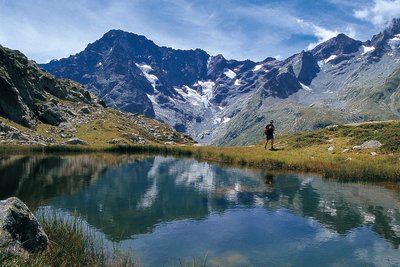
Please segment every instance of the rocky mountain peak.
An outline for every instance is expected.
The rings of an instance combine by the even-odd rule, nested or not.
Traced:
[[[333,55],[348,54],[352,53],[357,52],[362,45],[362,41],[355,40],[342,33],[320,44],[310,51],[318,60],[326,59]]]
[[[227,67],[227,61],[224,57],[223,55],[219,54],[220,55],[210,57],[208,63],[208,67],[207,76],[212,79],[215,79],[219,72],[220,72],[225,68]]]
[[[400,37],[396,36],[396,35],[400,34],[400,18],[396,18],[392,20],[392,21],[388,26],[388,27],[378,34],[373,36],[372,40],[371,38],[371,44],[377,49],[373,52],[375,56],[381,56],[384,52],[385,50],[390,49],[392,45],[390,43],[392,38],[397,39],[400,41]],[[393,40],[396,41],[398,40]]]
[[[273,57],[269,57],[265,58],[262,62],[262,63],[266,63],[274,61],[278,60],[277,59]]]
[[[399,34],[400,32],[400,18],[394,18],[391,23],[386,30],[392,34],[395,35],[395,34]]]

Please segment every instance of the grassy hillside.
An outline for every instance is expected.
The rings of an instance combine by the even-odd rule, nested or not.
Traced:
[[[0,126],[0,144],[45,145],[57,145],[62,144],[73,138],[78,138],[84,141],[90,146],[108,146],[112,143],[129,145],[138,144],[164,144],[165,142],[180,143],[194,143],[191,138],[183,134],[177,132],[170,127],[166,125],[140,115],[122,112],[109,108],[104,108],[98,107],[94,108],[87,106],[86,114],[82,113],[82,106],[78,103],[67,101],[61,101],[62,105],[75,113],[70,120],[57,126],[54,126],[38,121],[35,129],[27,128],[0,116],[0,121],[16,129],[3,132]],[[16,131],[18,134],[11,134]]]

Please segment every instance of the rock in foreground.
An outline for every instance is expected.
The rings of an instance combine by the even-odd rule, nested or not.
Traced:
[[[7,253],[21,256],[40,251],[45,249],[49,245],[49,240],[38,221],[25,204],[19,199],[15,197],[12,197],[0,202],[0,249]]]

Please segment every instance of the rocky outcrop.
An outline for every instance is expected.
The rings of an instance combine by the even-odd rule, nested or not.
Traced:
[[[48,124],[57,126],[61,123],[66,121],[66,119],[59,107],[55,103],[51,102],[50,102],[39,105],[37,109],[37,115],[39,120],[43,122]]]
[[[9,125],[6,123],[0,121],[0,144],[9,144],[32,145],[42,145],[51,144],[55,142],[53,138],[51,138],[40,136],[35,134],[31,131],[26,132],[22,132],[18,129]]]
[[[363,143],[364,144],[354,146],[353,149],[357,150],[368,149],[376,149],[382,147],[382,143],[376,140],[370,140]]]
[[[97,98],[93,96],[80,85],[75,82],[67,80],[58,80],[48,73],[38,67],[35,62],[29,60],[20,52],[0,46],[0,116],[4,117],[23,125],[32,128],[36,125],[38,120],[53,125],[57,125],[65,121],[65,116],[58,105],[58,101],[50,102],[50,100],[56,98],[62,100],[71,101],[94,105],[99,102]]]
[[[310,85],[310,84],[320,70],[316,58],[309,51],[305,52],[306,51],[302,51],[301,53],[292,57],[287,60],[289,64],[292,64],[294,72],[298,81],[306,85]]]
[[[2,201],[0,201],[0,248],[3,252],[15,255],[23,256],[25,255],[43,250],[48,246],[49,240],[46,234],[37,220],[26,205],[18,198],[13,197]]]
[[[4,119],[5,122],[0,121],[0,144],[37,145],[62,144],[81,145],[88,145],[85,141],[76,138],[79,130],[82,132],[93,131],[100,127],[109,132],[105,136],[104,144],[111,139],[123,137],[122,133],[133,132],[138,136],[131,142],[138,143],[146,143],[151,142],[162,143],[166,141],[191,142],[190,138],[177,134],[169,127],[162,126],[159,122],[142,118],[136,114],[125,115],[121,112],[106,108],[106,104],[74,81],[58,79],[38,67],[35,62],[28,60],[22,53],[0,46],[0,119]],[[128,102],[126,109],[131,112],[143,113],[149,117],[154,117],[154,111],[147,106],[152,103],[147,98],[146,93],[151,93],[153,89],[149,86],[149,90],[127,96],[120,97]],[[125,76],[135,81],[123,85],[129,87],[138,81],[129,76],[136,69],[141,74],[140,70],[136,65],[132,66],[128,64],[118,63],[119,77]],[[163,134],[158,133],[151,128],[156,125],[164,130]],[[105,81],[115,83],[112,77],[104,77]],[[119,92],[123,89],[116,86],[115,89]],[[13,124],[14,121],[21,125]]]

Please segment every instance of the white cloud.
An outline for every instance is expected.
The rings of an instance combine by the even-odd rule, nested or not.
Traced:
[[[312,49],[320,43],[328,40],[334,37],[343,32],[347,35],[353,38],[355,37],[356,33],[355,29],[351,26],[347,26],[347,27],[344,31],[334,30],[328,29],[315,24],[310,22],[307,22],[301,19],[297,19],[297,22],[299,26],[311,32],[317,37],[318,41],[314,43],[310,43],[307,47],[307,51]]]
[[[363,19],[367,19],[370,13],[368,9],[361,9],[363,10],[358,10],[354,11],[354,15],[356,18]]]
[[[299,19],[308,17],[290,1],[270,2],[262,4],[251,4],[250,1],[212,0],[202,1],[180,0],[122,0],[116,1],[96,0],[81,0],[59,1],[50,0],[30,1],[16,1],[0,0],[0,44],[20,50],[30,58],[42,63],[50,59],[65,57],[82,51],[88,43],[95,41],[110,29],[119,29],[143,35],[152,40],[158,45],[169,46],[178,49],[188,49],[201,48],[213,55],[221,53],[227,58],[261,60],[271,55],[280,54],[283,58],[304,49],[305,43],[301,40],[302,36],[314,35],[318,43],[326,40],[343,31],[351,36],[355,35],[354,29],[342,25],[346,22],[329,20],[330,24],[318,17],[312,18],[308,21]],[[292,42],[293,35],[297,42]],[[344,0],[329,0],[333,1],[346,1]]]
[[[363,20],[368,21],[376,25],[383,26],[390,22],[392,19],[400,16],[400,0],[374,0],[372,5],[365,7],[360,9],[354,10],[353,15],[357,18]]]

